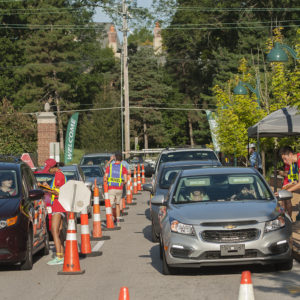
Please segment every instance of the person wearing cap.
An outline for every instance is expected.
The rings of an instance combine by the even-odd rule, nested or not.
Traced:
[[[119,151],[115,155],[115,160],[116,161],[112,162],[112,158],[110,163],[106,168],[104,179],[108,184],[108,193],[111,204],[112,207],[116,207],[117,226],[121,225],[120,224],[120,207],[122,198],[123,188],[123,181],[126,185],[127,181],[127,174],[128,174],[127,170],[121,161],[122,161],[122,155]]]
[[[52,204],[52,220],[51,231],[53,238],[56,250],[56,257],[47,263],[49,265],[58,265],[64,263],[64,241],[61,236],[61,233],[63,225],[63,218],[67,216],[65,216],[66,211],[58,201],[59,189],[62,186],[66,183],[66,177],[59,168],[59,164],[53,159],[48,159],[45,163],[45,167],[43,171],[55,175],[50,187],[47,183],[43,183],[43,185],[51,189],[49,192],[52,194],[51,202]]]
[[[254,144],[249,144],[248,148],[249,148],[250,159],[249,157],[251,167],[256,168],[261,174],[262,172],[262,163],[261,158],[259,154],[256,150],[256,145]]]

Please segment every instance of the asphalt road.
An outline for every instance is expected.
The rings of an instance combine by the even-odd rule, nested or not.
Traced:
[[[219,299],[226,300],[237,299],[238,295],[241,272],[248,269],[252,272],[252,279],[254,287],[255,299],[274,300],[297,299],[300,295],[300,264],[295,261],[293,270],[289,272],[277,272],[271,267],[216,267],[197,270],[187,270],[176,276],[164,276],[161,272],[161,261],[159,257],[159,245],[151,242],[148,200],[149,193],[145,192],[137,197],[137,205],[130,208],[120,231],[104,232],[105,235],[109,235],[112,239],[102,242],[92,242],[92,247],[99,249],[103,252],[102,256],[80,260],[81,269],[85,269],[85,274],[74,276],[65,276],[57,275],[58,271],[62,270],[62,266],[49,266],[45,263],[52,257],[35,257],[34,269],[30,271],[19,271],[17,267],[0,267],[0,299],[102,299],[109,300],[118,299],[119,291],[121,286],[128,286],[131,300],[170,299],[176,300],[191,299]],[[104,208],[102,207],[101,217],[104,221]]]

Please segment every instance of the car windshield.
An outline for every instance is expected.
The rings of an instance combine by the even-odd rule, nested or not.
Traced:
[[[161,163],[166,162],[176,161],[195,160],[218,160],[218,159],[213,151],[205,151],[201,150],[197,151],[196,150],[192,151],[177,151],[172,153],[168,153],[162,154],[161,159]]]
[[[86,177],[103,177],[104,173],[103,174],[103,169],[99,167],[100,168],[96,167],[82,166],[81,167]]]
[[[159,185],[161,189],[169,189],[170,185],[172,184],[176,177],[179,172],[179,171],[187,169],[192,169],[206,167],[204,166],[194,165],[196,166],[183,166],[175,168],[175,167],[164,168],[162,171],[159,181]]]
[[[14,197],[19,196],[19,190],[17,182],[17,174],[15,170],[0,170],[0,199],[6,198],[10,198]]]
[[[78,176],[76,171],[68,170],[64,170],[62,171],[63,173],[67,178],[67,180],[79,180]]]
[[[273,198],[270,190],[260,178],[260,177],[254,174],[217,174],[213,175],[209,175],[186,177],[182,177],[179,181],[173,198],[172,203],[176,204],[198,202],[203,201],[207,202],[212,201],[232,201],[255,200],[272,200]]]
[[[49,185],[51,185],[52,181],[54,177],[54,175],[45,173],[36,173],[34,174],[38,182],[42,183],[45,182]]]
[[[106,163],[110,160],[110,156],[109,155],[107,156],[102,156],[88,157],[84,157],[81,162],[81,165],[98,165],[104,167],[105,167]]]

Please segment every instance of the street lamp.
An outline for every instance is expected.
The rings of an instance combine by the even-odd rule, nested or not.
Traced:
[[[288,60],[288,56],[284,50],[282,49],[286,49],[291,54],[293,58],[297,60],[300,59],[298,56],[297,58],[297,53],[290,47],[288,45],[282,44],[278,42],[275,42],[275,45],[267,55],[267,58],[266,58],[268,62],[287,62]]]
[[[250,84],[240,81],[239,82],[237,86],[235,87],[233,91],[234,95],[247,95],[248,93],[247,88],[246,90],[245,86],[249,88],[249,90],[256,94],[257,98],[257,102],[260,107],[260,102],[259,85],[259,77],[257,80],[257,87],[254,89]]]

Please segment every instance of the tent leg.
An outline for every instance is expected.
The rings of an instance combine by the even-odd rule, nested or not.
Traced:
[[[277,147],[275,147],[274,152],[274,192],[277,192],[277,162],[278,158],[277,153]]]

